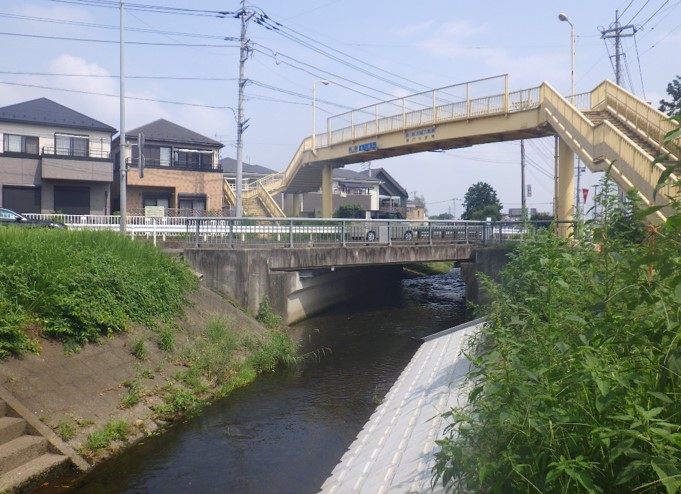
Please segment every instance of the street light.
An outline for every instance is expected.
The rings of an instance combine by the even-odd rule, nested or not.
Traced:
[[[560,13],[558,17],[560,21],[566,22],[570,25],[571,31],[571,94],[570,101],[573,106],[575,104],[574,97],[575,97],[574,78],[574,63],[575,59],[574,38],[574,27],[568,17],[565,13]],[[576,203],[576,213],[579,214],[580,210],[580,194],[581,164],[579,158],[577,160],[577,180]]]
[[[566,22],[570,25],[571,31],[571,103],[574,104],[574,60],[575,56],[574,43],[574,27],[566,14],[560,13],[558,17],[560,21]]]
[[[326,85],[330,85],[330,81],[323,79],[321,80],[317,80],[313,82],[312,101],[313,118],[312,120],[313,124],[312,135],[312,149],[314,153],[316,150],[315,138],[316,132],[316,85],[318,82]]]

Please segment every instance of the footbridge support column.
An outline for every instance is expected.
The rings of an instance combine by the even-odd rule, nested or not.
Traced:
[[[558,171],[556,196],[556,221],[572,221],[574,218],[574,201],[575,197],[574,192],[574,153],[568,145],[563,139],[559,139],[558,160]],[[563,237],[567,237],[571,229],[566,224],[559,224],[558,228],[559,234]]]
[[[302,209],[301,207],[302,201],[302,194],[298,193],[294,193],[293,195],[292,193],[292,212],[291,216],[295,217],[299,217]]]
[[[333,192],[332,165],[324,164],[322,170],[322,218],[331,218],[333,213]]]

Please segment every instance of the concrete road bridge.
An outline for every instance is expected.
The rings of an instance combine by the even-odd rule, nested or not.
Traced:
[[[566,98],[546,82],[535,88],[509,91],[509,77],[505,75],[438,89],[380,103],[328,118],[326,131],[303,140],[284,172],[262,177],[251,190],[243,192],[243,205],[256,201],[272,216],[285,216],[271,195],[281,192],[293,195],[294,210],[299,210],[300,193],[321,190],[323,198],[322,217],[329,218],[332,214],[332,169],[350,164],[427,151],[453,149],[489,143],[549,136],[557,136],[556,152],[554,216],[559,220],[571,220],[574,208],[574,155],[578,156],[591,171],[604,171],[610,168],[613,178],[623,190],[636,189],[644,204],[665,206],[668,202],[667,196],[675,194],[676,175],[671,175],[666,186],[655,195],[655,186],[666,167],[664,163],[652,164],[656,156],[668,153],[670,161],[681,157],[680,139],[663,146],[664,135],[678,128],[678,123],[668,120],[666,115],[610,81],[604,81],[591,91]],[[229,203],[235,204],[235,192],[225,182],[225,195]],[[662,208],[651,221],[663,221],[670,212]]]

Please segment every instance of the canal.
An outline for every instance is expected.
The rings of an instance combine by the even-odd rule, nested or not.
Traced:
[[[466,321],[465,290],[457,268],[447,274],[405,279],[372,297],[349,303],[295,325],[291,330],[307,358],[295,367],[261,377],[254,383],[213,404],[199,416],[135,446],[120,456],[99,467],[78,482],[69,492],[80,493],[178,493],[299,494],[316,493],[420,345],[420,338]]]

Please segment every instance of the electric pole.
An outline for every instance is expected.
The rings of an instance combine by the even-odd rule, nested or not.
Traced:
[[[120,87],[119,91],[120,117],[119,150],[119,165],[120,177],[119,184],[120,220],[119,229],[121,233],[125,234],[127,229],[127,176],[126,153],[125,114],[124,66],[124,29],[123,25],[124,17],[124,1],[120,0],[120,56],[119,60],[120,66],[120,72],[119,81]]]
[[[621,38],[634,36],[637,31],[634,25],[621,26],[619,22],[619,14],[616,9],[616,19],[613,27],[606,29],[600,29],[602,39],[615,39],[615,75],[617,84],[621,86],[622,58]],[[629,30],[629,32],[624,32]]]
[[[240,57],[238,99],[237,132],[237,163],[236,186],[236,211],[235,216],[239,218],[242,216],[242,198],[243,164],[243,146],[242,135],[247,125],[247,120],[244,120],[244,88],[246,81],[244,76],[245,70],[245,63],[248,57],[250,48],[246,36],[247,21],[251,18],[246,9],[246,0],[241,0],[241,10],[240,14],[241,22],[240,49]]]
[[[520,142],[521,158],[521,218],[522,222],[527,222],[526,196],[525,175],[525,150],[524,141],[522,138]]]

